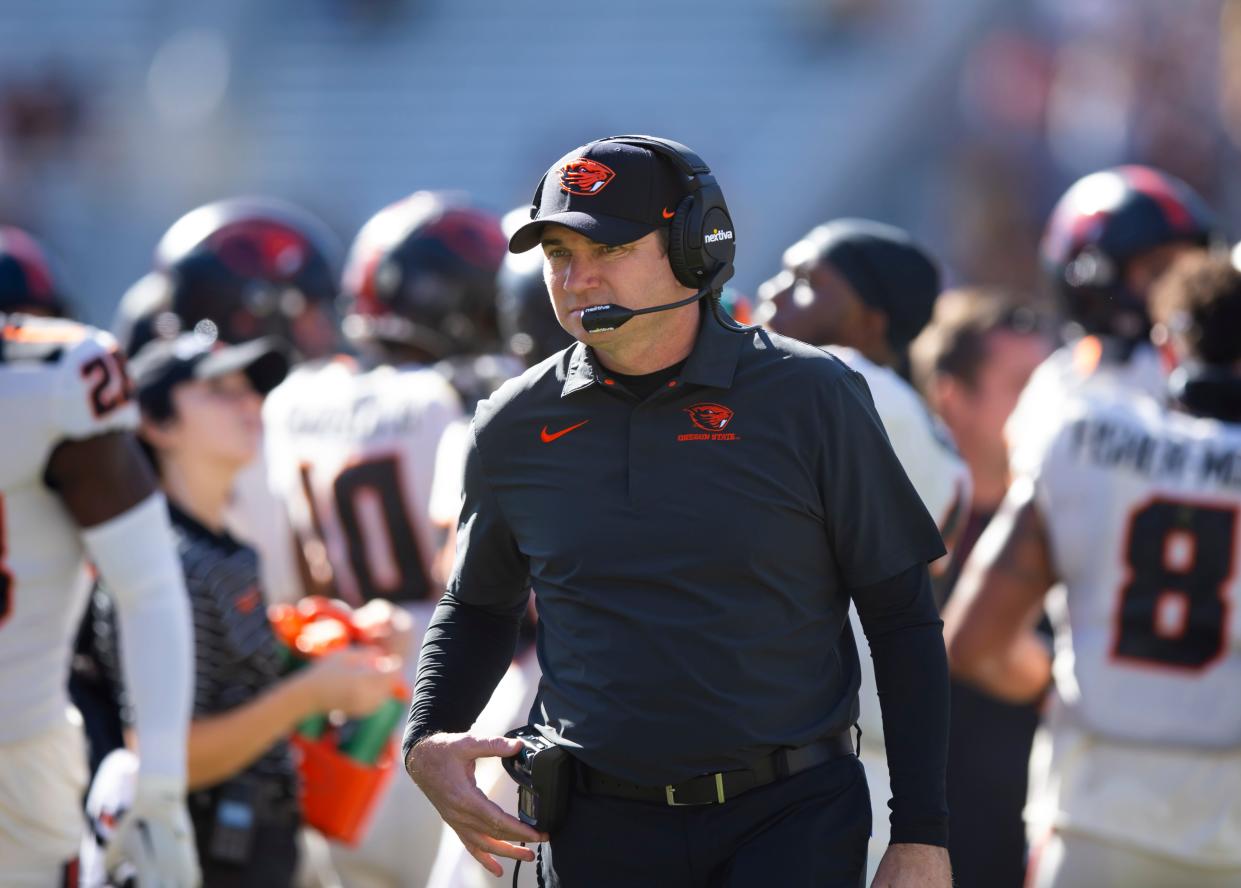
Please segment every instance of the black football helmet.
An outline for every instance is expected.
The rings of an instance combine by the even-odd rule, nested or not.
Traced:
[[[265,336],[279,336],[292,344],[303,358],[321,357],[336,351],[336,282],[339,244],[327,226],[302,208],[268,197],[241,197],[210,203],[185,214],[167,232],[156,247],[155,270],[165,276],[169,308],[186,330],[213,324],[220,340],[235,343]]]
[[[169,276],[164,272],[152,271],[142,277],[123,294],[114,317],[112,331],[127,356],[132,357],[148,343],[157,338],[170,339],[189,329],[193,329],[194,324],[186,325],[173,309],[172,286]]]
[[[1217,219],[1203,199],[1183,181],[1148,166],[1126,165],[1091,174],[1075,182],[1056,203],[1041,242],[1041,256],[1068,318],[1089,333],[1132,339],[1144,338],[1151,327],[1144,293],[1134,292],[1127,286],[1125,272],[1130,261],[1158,247],[1179,242],[1208,247],[1217,237]]]
[[[11,226],[0,226],[0,312],[13,313],[17,312],[62,317],[68,313],[66,304],[47,256],[37,241],[22,229]]]
[[[462,196],[441,192],[420,191],[379,211],[362,227],[349,252],[342,284],[345,335],[352,340],[395,343],[417,349],[433,359],[495,351],[499,348],[496,308],[496,276],[508,246],[497,217],[468,205]]]

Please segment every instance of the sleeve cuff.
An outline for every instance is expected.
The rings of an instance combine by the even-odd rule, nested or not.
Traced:
[[[923,844],[942,847],[948,847],[948,819],[946,815],[941,817],[912,820],[892,820],[890,844]]]

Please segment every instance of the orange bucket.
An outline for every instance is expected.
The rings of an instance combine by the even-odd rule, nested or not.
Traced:
[[[336,730],[329,730],[316,740],[309,740],[298,734],[293,735],[291,742],[300,755],[300,766],[303,816],[306,822],[328,837],[355,846],[364,834],[374,810],[392,774],[395,757],[395,742],[390,740],[375,765],[364,765],[344,755],[336,748],[338,739]]]

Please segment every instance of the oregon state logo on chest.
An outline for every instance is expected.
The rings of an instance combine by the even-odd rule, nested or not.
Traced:
[[[678,441],[712,440],[710,441],[739,440],[739,436],[727,430],[733,420],[734,412],[731,408],[717,403],[702,402],[683,409],[694,426],[703,431],[699,433],[687,433],[676,436]]]

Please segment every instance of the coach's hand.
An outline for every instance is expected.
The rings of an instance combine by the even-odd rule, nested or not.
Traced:
[[[479,790],[475,781],[475,763],[478,758],[514,756],[522,747],[521,741],[512,738],[440,733],[423,739],[412,748],[406,762],[407,771],[474,858],[496,877],[503,875],[502,867],[493,855],[530,862],[535,859],[534,850],[513,843],[522,841],[534,843],[547,841],[548,837],[506,813]]]
[[[889,846],[882,859],[870,888],[952,888],[951,866],[947,849],[932,845],[909,843],[896,843]]]

